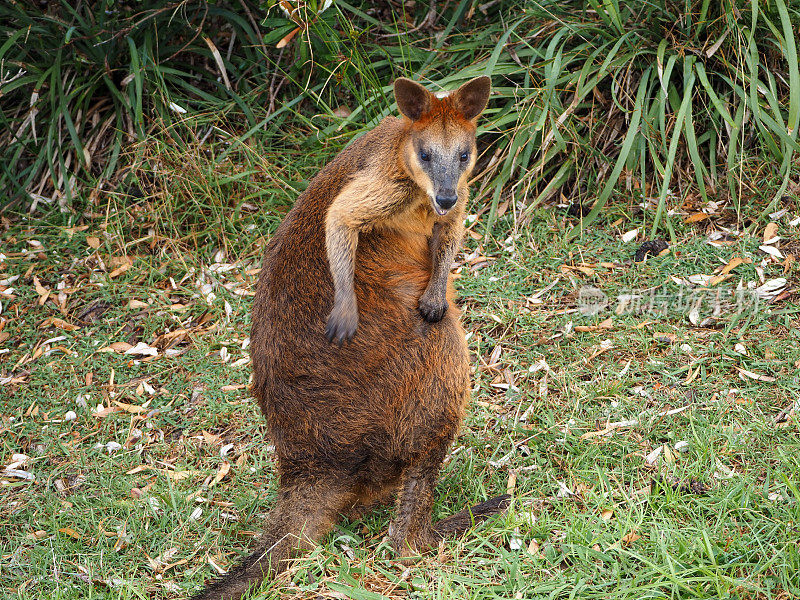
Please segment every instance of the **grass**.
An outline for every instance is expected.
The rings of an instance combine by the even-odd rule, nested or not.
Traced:
[[[653,234],[675,236],[671,210],[693,195],[734,206],[739,217],[763,222],[780,204],[791,182],[800,120],[800,75],[795,38],[800,16],[796,3],[692,0],[633,3],[556,0],[475,3],[464,1],[443,6],[431,27],[426,3],[402,4],[337,2],[320,14],[316,2],[305,3],[289,17],[269,3],[222,1],[138,6],[107,1],[75,8],[63,0],[46,13],[15,1],[0,10],[0,119],[7,156],[0,171],[0,185],[13,201],[32,210],[58,206],[64,211],[84,209],[72,201],[117,191],[129,183],[131,144],[146,144],[164,124],[228,121],[223,127],[244,141],[266,134],[279,146],[298,125],[313,141],[352,139],[391,111],[390,82],[401,74],[448,88],[482,73],[493,75],[494,93],[490,107],[491,123],[481,130],[483,199],[491,209],[482,227],[491,232],[500,207],[508,201],[530,212],[541,203],[563,194],[588,208],[569,235],[581,235],[621,188],[656,207],[646,225]],[[763,168],[780,181],[760,215],[748,215],[749,189],[757,187],[746,164],[754,156],[769,158]],[[209,132],[201,126],[197,146],[204,146]],[[220,149],[214,160],[222,162],[230,155]]]
[[[732,210],[677,228],[668,254],[632,264],[631,256],[645,236],[623,243],[622,234],[646,223],[642,210],[620,198],[580,241],[567,241],[574,220],[563,207],[534,211],[524,228],[510,211],[498,218],[498,236],[469,235],[457,279],[474,367],[472,407],[440,479],[436,518],[511,488],[515,501],[509,513],[447,544],[410,567],[396,562],[383,539],[392,510],[380,510],[359,522],[344,523],[320,546],[299,561],[290,579],[267,585],[256,597],[400,598],[790,598],[800,594],[800,505],[797,413],[775,420],[799,395],[798,307],[792,295],[741,315],[726,313],[704,326],[693,325],[685,312],[585,316],[575,310],[580,288],[591,283],[611,297],[639,288],[679,289],[673,278],[715,274],[735,255],[753,261],[737,266],[722,287],[783,277],[796,289],[797,263],[783,265],[760,250],[761,234],[734,233],[715,247],[707,242],[710,232],[736,229]],[[25,453],[27,461],[17,467],[35,475],[32,481],[4,474],[0,550],[3,560],[0,586],[10,599],[183,597],[244,552],[273,501],[275,486],[272,452],[257,407],[247,393],[249,312],[260,252],[280,213],[241,211],[226,226],[249,235],[178,236],[150,197],[75,221],[53,213],[47,220],[5,219],[0,277],[13,292],[3,292],[0,367],[2,465]],[[169,194],[194,189],[200,211],[227,185],[240,185],[258,195],[278,177],[302,182],[333,149],[284,161],[263,154],[263,180],[230,184],[228,173],[205,170],[203,160],[187,151]],[[786,255],[797,245],[798,228],[788,223],[799,207],[791,203],[777,230]],[[150,344],[160,351],[156,358],[101,350],[117,342]],[[152,141],[163,152],[169,138]]]
[[[85,87],[41,87],[38,137],[33,137],[29,83],[73,77],[84,60],[104,61],[95,46],[108,32],[83,12],[72,15],[78,37],[56,18],[29,23],[40,35],[23,48],[17,20],[6,18],[0,48],[3,78],[12,59],[37,63],[49,36],[73,36],[61,57],[2,84],[4,130],[25,133],[7,151],[0,182],[13,181],[12,194],[42,196],[35,211],[22,202],[0,214],[0,494],[0,591],[8,598],[183,598],[244,553],[275,496],[273,455],[257,407],[247,392],[249,310],[265,241],[309,179],[333,154],[391,110],[388,83],[400,73],[449,86],[489,70],[496,90],[480,133],[481,161],[457,281],[472,358],[473,402],[438,487],[437,518],[509,489],[515,498],[510,512],[409,565],[399,565],[383,540],[392,509],[340,526],[325,542],[300,560],[289,578],[265,586],[256,597],[341,598],[720,598],[785,600],[800,595],[800,554],[798,268],[800,249],[796,141],[800,86],[793,44],[798,15],[795,3],[648,3],[592,2],[580,12],[570,2],[450,4],[435,24],[399,37],[380,37],[422,22],[428,3],[408,4],[405,19],[341,0],[321,18],[305,12],[293,22],[272,11],[258,32],[236,14],[243,3],[214,3],[212,42],[223,52],[227,88],[210,45],[193,37],[201,15],[190,2],[180,14],[147,13],[132,39],[109,52],[111,80],[102,68],[86,69]],[[755,309],[714,313],[708,302],[690,310],[704,290],[766,285],[781,278],[774,295]],[[617,296],[652,289],[671,309],[614,314]],[[584,286],[599,288],[612,306],[592,317],[577,310]],[[656,235],[670,242],[669,253],[633,263],[635,249]],[[154,44],[156,24],[169,26],[184,49]],[[299,26],[295,41],[282,51],[273,46]],[[158,355],[123,353],[143,343]],[[97,137],[109,117],[115,136]],[[21,20],[21,3],[1,8]],[[104,118],[75,118],[105,107]],[[86,166],[82,146],[97,149]],[[98,18],[135,18],[125,11]],[[759,246],[781,250],[775,259]]]

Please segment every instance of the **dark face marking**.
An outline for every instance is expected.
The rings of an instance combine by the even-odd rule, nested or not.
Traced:
[[[470,165],[471,148],[459,143],[448,147],[433,144],[427,145],[420,139],[417,143],[417,154],[420,167],[430,179],[432,183],[433,207],[436,213],[441,216],[445,215],[458,201],[458,183],[463,173]]]

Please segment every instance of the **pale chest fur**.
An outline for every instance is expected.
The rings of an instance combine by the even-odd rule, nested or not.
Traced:
[[[431,236],[435,219],[434,214],[430,207],[430,201],[424,192],[420,192],[412,198],[404,209],[375,224],[374,228],[379,231],[391,231],[401,235],[418,236]]]

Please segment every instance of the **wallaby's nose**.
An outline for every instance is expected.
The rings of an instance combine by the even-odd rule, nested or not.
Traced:
[[[454,190],[444,189],[436,194],[436,203],[442,208],[446,210],[450,209],[455,205],[458,199],[456,192]]]

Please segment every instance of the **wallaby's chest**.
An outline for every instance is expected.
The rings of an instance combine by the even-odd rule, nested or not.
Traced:
[[[433,212],[430,208],[427,196],[421,195],[415,197],[410,200],[407,207],[403,210],[398,212],[376,226],[376,229],[392,232],[400,236],[430,236],[433,230],[434,220]]]
[[[361,233],[359,237],[358,254],[362,254],[362,261],[368,263],[370,267],[380,267],[383,273],[421,271],[428,275],[431,267],[430,240],[433,231],[434,219],[426,196],[420,196],[411,199],[404,209],[377,223],[370,229]]]
[[[356,281],[365,285],[383,299],[381,304],[395,302],[404,307],[416,308],[417,303],[427,284],[431,274],[432,264],[430,241],[433,229],[433,215],[426,205],[416,202],[407,209],[395,215],[360,235],[356,253],[355,272]]]

